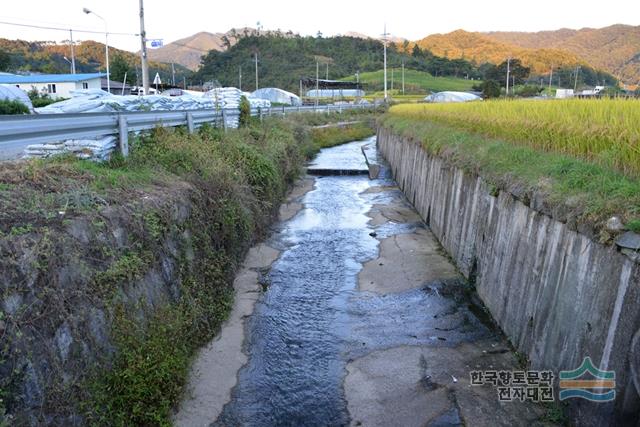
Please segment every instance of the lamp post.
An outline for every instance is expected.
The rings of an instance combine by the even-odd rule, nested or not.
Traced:
[[[63,59],[67,62],[69,63],[70,67],[71,74],[75,74],[74,65],[72,61],[70,60],[65,56],[63,56]]]
[[[103,17],[99,15],[87,8],[83,8],[83,12],[86,14],[93,14],[104,22],[105,28],[105,60],[106,64],[107,84],[107,90],[110,94],[110,80],[109,57],[108,33],[107,21]]]

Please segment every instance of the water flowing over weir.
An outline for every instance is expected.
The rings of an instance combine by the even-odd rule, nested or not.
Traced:
[[[238,371],[237,382],[217,419],[208,421],[214,426],[333,425],[458,425],[483,410],[488,425],[527,423],[540,417],[540,411],[522,403],[505,409],[498,405],[494,389],[468,387],[468,366],[514,367],[516,362],[503,339],[475,316],[460,275],[445,257],[428,229],[391,179],[383,177],[372,180],[355,172],[367,172],[362,147],[367,145],[367,155],[375,158],[375,138],[323,151],[309,167],[309,172],[320,171],[313,188],[302,200],[302,209],[291,219],[278,225],[267,245],[282,252],[269,269],[260,270],[262,290],[252,314],[244,322],[246,364]],[[326,176],[326,170],[337,170],[337,176]],[[183,418],[179,425],[188,425],[188,418]]]

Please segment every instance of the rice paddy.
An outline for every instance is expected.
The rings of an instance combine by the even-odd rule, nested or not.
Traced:
[[[393,107],[379,121],[380,126],[419,142],[427,151],[443,158],[449,163],[482,177],[499,190],[516,191],[524,201],[542,195],[549,205],[556,207],[566,220],[573,218],[579,223],[589,224],[599,231],[613,215],[621,218],[627,229],[640,232],[640,102],[631,100],[607,100],[523,101],[491,101],[462,104],[442,104],[398,105]],[[604,241],[610,239],[606,233],[598,237]]]
[[[596,100],[551,100],[545,101],[523,100],[503,100],[468,103],[411,105],[400,105],[390,108],[389,115],[444,124],[459,129],[549,152],[554,152],[580,159],[621,172],[630,177],[640,177],[640,104],[637,100],[615,99]]]

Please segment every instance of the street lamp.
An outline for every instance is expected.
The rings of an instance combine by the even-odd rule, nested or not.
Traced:
[[[76,74],[74,72],[73,64],[74,63],[65,56],[63,56],[63,59],[70,64],[70,69],[72,74]]]
[[[103,17],[99,15],[87,8],[83,8],[83,12],[86,14],[93,14],[104,22],[105,28],[105,60],[106,64],[107,82],[107,90],[110,94],[110,80],[109,57],[108,33],[107,21]]]

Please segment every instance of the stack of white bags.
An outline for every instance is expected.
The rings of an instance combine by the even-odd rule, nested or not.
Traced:
[[[117,144],[117,136],[108,135],[97,139],[83,139],[60,141],[53,143],[29,145],[25,151],[24,158],[45,157],[62,154],[73,153],[79,158],[97,161],[104,161],[109,159]]]
[[[242,91],[234,87],[227,87],[225,88],[216,88],[204,93],[203,98],[212,100],[218,108],[231,109],[238,110],[240,106],[240,102],[243,95]],[[239,125],[238,121],[239,117],[234,115],[225,117],[225,125],[229,128],[237,128]]]
[[[150,111],[169,111],[211,109],[239,109],[242,93],[238,88],[217,88],[205,93],[200,97],[190,95],[172,96],[153,95],[145,96],[117,96],[101,90],[91,89],[71,91],[72,98],[40,108],[35,109],[36,113],[43,114]],[[80,158],[101,161],[108,160],[117,144],[117,138],[113,136],[106,136],[96,139],[86,139],[61,141],[43,144],[29,145],[25,151],[25,157],[48,157],[54,155],[66,153],[73,153]],[[253,108],[269,108],[270,101],[248,98]],[[238,128],[238,114],[226,116],[226,128]]]
[[[186,95],[172,97],[159,95],[139,96],[132,95],[126,96],[113,95],[98,89],[81,90],[71,91],[73,97],[67,100],[51,104],[45,107],[35,109],[38,114],[86,113],[105,112],[161,111],[200,109],[213,109],[217,107],[211,99]]]

